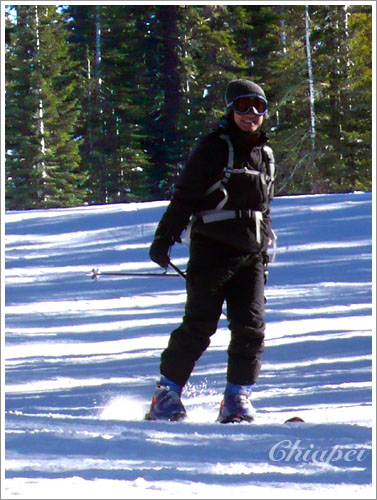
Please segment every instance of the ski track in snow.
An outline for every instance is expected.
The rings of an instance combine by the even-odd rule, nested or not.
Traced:
[[[5,411],[6,459],[1,498],[47,499],[82,498],[375,498],[372,458],[372,430],[375,412],[372,403],[372,331],[374,327],[372,308],[372,196],[368,193],[287,197],[275,198],[272,208],[273,224],[278,237],[277,261],[270,266],[266,311],[266,347],[262,371],[252,399],[258,412],[255,425],[223,425],[215,422],[225,382],[226,348],[230,338],[224,315],[209,348],[199,361],[182,396],[189,415],[187,422],[174,423],[142,421],[149,406],[159,369],[159,357],[172,329],[180,323],[185,301],[184,282],[182,278],[102,276],[93,281],[90,276],[92,267],[107,272],[121,271],[160,272],[148,258],[148,247],[167,202],[138,203],[45,210],[7,212],[5,219],[6,270]],[[171,259],[183,269],[187,260],[187,247],[175,245]],[[282,423],[298,414],[306,423]]]

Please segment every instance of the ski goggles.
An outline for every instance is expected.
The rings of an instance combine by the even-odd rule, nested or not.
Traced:
[[[267,100],[260,95],[252,94],[248,94],[250,95],[241,96],[232,101],[229,106],[232,106],[233,110],[238,114],[244,115],[249,113],[251,111],[256,115],[261,116],[267,113]]]

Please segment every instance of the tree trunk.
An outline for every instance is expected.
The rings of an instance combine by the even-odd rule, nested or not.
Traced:
[[[37,116],[38,124],[38,128],[40,136],[40,143],[41,153],[42,159],[45,155],[46,150],[45,145],[45,138],[44,115],[44,109],[42,95],[41,96],[42,90],[39,86],[36,91],[39,97],[38,112],[38,118]],[[40,34],[39,30],[40,26],[39,17],[38,6],[34,6],[35,20],[35,29],[36,51],[36,57],[39,62],[40,42]],[[43,159],[38,166],[41,168],[43,178],[46,178],[47,174],[45,164]]]
[[[315,160],[316,148],[316,131],[315,108],[314,82],[313,77],[313,72],[311,55],[310,34],[310,28],[309,7],[307,4],[305,11],[305,31],[307,63],[308,71],[309,93],[310,119],[310,127],[311,149],[311,158],[312,170],[314,182],[314,191],[317,192],[319,191],[319,186],[316,179],[317,176]]]

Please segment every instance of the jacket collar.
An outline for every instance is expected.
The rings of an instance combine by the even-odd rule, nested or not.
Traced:
[[[261,146],[268,142],[269,139],[264,131],[260,130],[254,134],[242,131],[235,123],[232,116],[224,116],[217,125],[217,130],[219,134],[224,133],[228,134],[234,146],[238,146],[242,148],[246,148],[250,149],[256,146]]]

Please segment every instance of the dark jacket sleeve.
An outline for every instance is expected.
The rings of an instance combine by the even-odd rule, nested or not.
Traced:
[[[175,185],[170,203],[161,219],[156,231],[156,237],[173,236],[174,241],[180,241],[180,236],[182,232],[187,226],[191,216],[203,199],[208,187],[214,182],[213,161],[213,157],[218,148],[217,141],[222,148],[221,140],[216,140],[214,134],[210,134],[203,138],[191,154]]]

